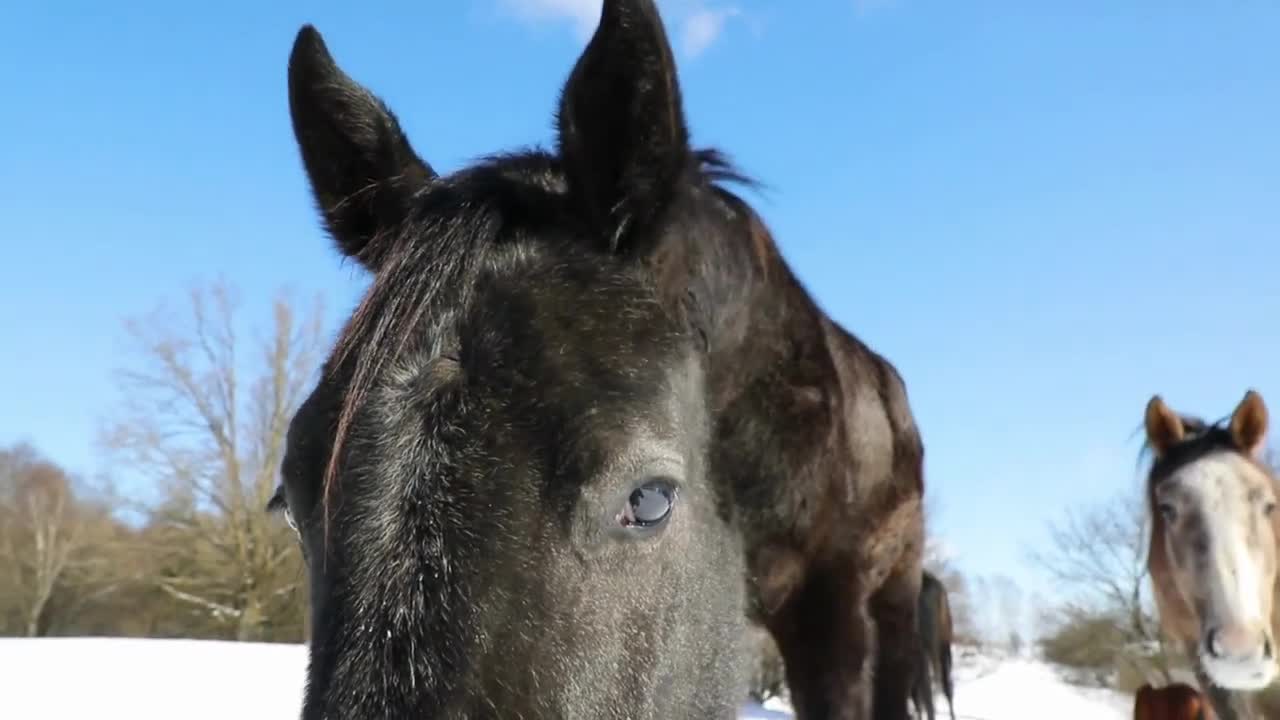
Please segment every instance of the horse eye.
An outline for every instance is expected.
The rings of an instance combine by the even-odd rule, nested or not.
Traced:
[[[1276,501],[1269,501],[1263,506],[1264,514],[1269,515],[1273,513],[1276,508]]]
[[[1157,507],[1167,522],[1172,523],[1176,520],[1177,516],[1176,508],[1171,503],[1162,503]]]
[[[289,506],[283,485],[280,485],[267,503],[266,510],[269,513],[279,513],[283,515],[287,524],[296,534],[300,532]]]
[[[664,523],[669,517],[673,509],[675,498],[675,487],[665,480],[654,480],[645,483],[632,491],[623,510],[617,518],[624,527],[633,528],[652,528]]]

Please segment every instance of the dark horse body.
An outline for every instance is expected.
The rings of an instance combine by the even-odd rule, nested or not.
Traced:
[[[372,272],[373,284],[341,334],[318,385],[293,419],[276,507],[287,510],[309,561],[312,635],[304,718],[729,718],[745,695],[744,620],[766,625],[779,644],[800,718],[905,718],[913,670],[922,536],[922,447],[901,378],[891,365],[829,319],[793,277],[760,217],[720,182],[737,178],[717,155],[690,147],[671,49],[651,1],[608,0],[597,31],[563,88],[557,151],[499,156],[442,176],[416,154],[385,105],[339,70],[314,29],[302,29],[290,60],[290,102],[295,134],[323,219],[341,251]]]
[[[924,571],[922,579],[917,614],[919,630],[919,663],[912,692],[912,697],[917,716],[924,716],[931,720],[935,718],[933,678],[937,677],[947,700],[951,718],[955,720],[953,700],[954,690],[951,673],[953,660],[952,655],[953,623],[946,588],[934,574]]]

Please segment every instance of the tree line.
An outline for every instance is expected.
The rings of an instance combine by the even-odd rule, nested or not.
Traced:
[[[326,345],[320,301],[305,306],[282,293],[274,301],[265,325],[252,326],[234,290],[223,282],[194,287],[181,302],[162,303],[150,313],[124,322],[128,351],[114,373],[118,398],[102,427],[100,440],[110,472],[105,479],[80,476],[21,441],[0,450],[0,636],[134,636],[298,642],[307,640],[305,572],[295,538],[282,518],[264,512],[277,483],[289,420],[316,378]],[[965,579],[931,542],[928,566],[948,584],[961,638],[975,639]]]
[[[24,442],[0,448],[0,595],[0,634],[12,636],[97,635],[297,641],[305,639],[305,578],[295,538],[281,520],[263,511],[276,484],[289,419],[312,381],[322,356],[321,305],[305,308],[282,293],[275,301],[265,332],[248,332],[235,292],[223,283],[194,288],[182,304],[166,305],[125,325],[131,356],[115,375],[120,399],[102,430],[102,443],[114,473],[107,482],[78,476]]]
[[[1070,679],[1079,684],[1114,688],[1131,693],[1145,682],[1159,686],[1179,681],[1197,685],[1194,676],[1180,648],[1167,642],[1160,629],[1146,565],[1150,530],[1143,483],[1137,482],[1104,501],[1068,509],[1060,520],[1051,525],[1048,552],[1032,554],[1030,559],[1045,570],[1059,590],[1060,601],[1040,611],[1038,622],[1045,629],[1039,643],[1044,657],[1070,669]],[[1280,713],[1280,688],[1271,688],[1260,698],[1267,712]],[[1269,451],[1265,462],[1280,471],[1280,457]]]

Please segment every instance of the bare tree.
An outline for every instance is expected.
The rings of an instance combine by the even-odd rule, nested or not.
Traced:
[[[940,503],[939,496],[935,493],[926,493],[923,502],[922,512],[924,517],[925,533],[925,545],[923,553],[923,562],[925,569],[936,574],[944,573],[951,568],[951,558],[949,550],[941,536],[935,528],[935,523],[940,511]]]
[[[1055,629],[1047,641],[1065,655],[1081,658],[1080,665],[1104,661],[1125,670],[1147,676],[1155,673],[1168,679],[1172,668],[1150,597],[1149,581],[1146,566],[1148,539],[1148,519],[1144,500],[1140,492],[1128,492],[1102,503],[1067,511],[1063,522],[1050,525],[1051,552],[1033,554],[1033,561],[1047,571],[1064,598],[1051,608],[1047,619]]]
[[[90,570],[101,565],[94,560],[94,551],[102,551],[101,545],[94,543],[99,512],[76,497],[77,481],[62,468],[43,457],[30,445],[20,444],[0,452],[0,575],[6,578],[0,597],[1,612],[13,619],[4,624],[29,637],[40,636],[48,625],[46,611],[55,592],[84,579]],[[76,591],[85,594],[95,592],[87,587],[77,587]]]
[[[1017,582],[1007,575],[998,574],[976,575],[966,580],[964,595],[960,598],[965,604],[964,624],[957,622],[955,633],[957,638],[984,646],[1012,650],[1022,642],[1024,617],[1023,592]]]
[[[940,502],[937,494],[926,493],[924,504],[926,535],[923,563],[925,570],[935,575],[946,589],[952,617],[954,637],[959,641],[969,643],[978,643],[979,633],[975,623],[975,613],[973,605],[971,583],[956,565],[950,549],[939,532],[934,529],[934,523],[940,511]]]
[[[1063,522],[1050,525],[1052,553],[1033,553],[1033,560],[1044,569],[1062,590],[1075,593],[1064,602],[1075,610],[1117,615],[1123,618],[1120,629],[1132,641],[1146,642],[1155,638],[1155,623],[1146,599],[1147,516],[1142,496],[1136,493],[1126,493],[1104,503],[1079,509],[1069,509]]]
[[[151,520],[150,549],[161,554],[160,570],[152,580],[168,595],[219,622],[240,640],[260,639],[268,626],[297,611],[300,570],[296,547],[286,528],[263,511],[276,484],[289,421],[319,364],[322,337],[320,305],[304,315],[283,294],[274,301],[270,331],[255,343],[245,342],[234,293],[222,283],[192,290],[184,317],[174,319],[164,306],[147,318],[127,322],[128,333],[140,355],[137,365],[119,372],[121,410],[107,432],[107,444],[127,469],[152,480],[151,492],[137,502]]]
[[[1014,654],[1021,652],[1023,639],[1024,603],[1024,593],[1021,587],[1011,578],[1005,575],[998,575],[993,580],[992,586],[995,596],[993,608],[998,610],[1000,619],[999,626],[992,632],[998,643]]]

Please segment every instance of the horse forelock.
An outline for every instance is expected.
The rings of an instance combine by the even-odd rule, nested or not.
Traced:
[[[343,388],[341,406],[325,471],[321,497],[326,533],[340,479],[340,470],[355,417],[384,368],[404,351],[416,328],[425,319],[446,309],[466,305],[472,277],[486,252],[510,225],[571,227],[573,223],[563,206],[566,185],[558,157],[535,149],[527,152],[494,155],[450,178],[441,179],[424,189],[419,197],[418,215],[405,221],[397,234],[380,239],[381,265],[365,295],[340,332],[323,373]],[[701,182],[705,182],[736,211],[750,206],[723,186],[729,182],[756,188],[756,182],[733,166],[726,156],[713,148],[693,152],[690,169]]]
[[[471,276],[476,270],[484,242],[492,237],[497,228],[493,216],[472,208],[467,217],[455,217],[446,222],[411,224],[402,231],[404,236],[387,255],[379,272],[340,334],[324,373],[343,389],[341,405],[324,474],[322,490],[322,520],[327,531],[339,482],[339,471],[356,417],[385,368],[404,352],[424,319],[466,303]]]

